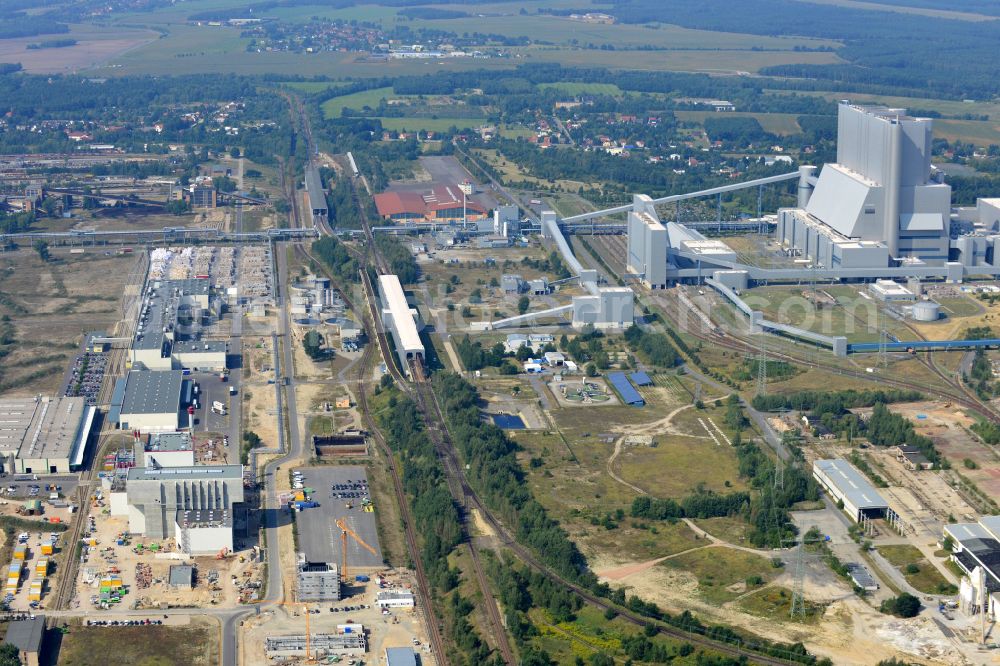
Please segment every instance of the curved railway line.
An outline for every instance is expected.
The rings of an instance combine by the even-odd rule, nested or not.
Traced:
[[[696,632],[682,629],[636,614],[594,594],[585,588],[565,579],[521,545],[503,523],[486,507],[466,480],[458,455],[450,440],[442,411],[428,381],[421,360],[412,361],[409,369],[414,380],[410,383],[398,365],[381,322],[374,286],[366,268],[371,261],[381,273],[389,271],[376,247],[356,185],[352,180],[352,190],[355,203],[361,212],[367,247],[364,252],[353,252],[362,262],[360,274],[375,337],[388,371],[403,391],[414,399],[425,418],[425,425],[445,469],[449,489],[462,513],[464,539],[484,601],[493,636],[493,642],[507,664],[517,664],[499,610],[483,571],[477,546],[469,535],[465,518],[468,509],[475,508],[495,533],[500,542],[527,565],[556,584],[576,594],[586,602],[601,609],[613,611],[635,626],[654,627],[659,634],[719,653],[766,665],[785,666],[801,662],[763,654],[738,645],[715,640]],[[364,373],[375,349],[368,345],[356,382],[359,406],[380,450],[387,459],[395,490],[401,509],[407,546],[417,568],[418,586],[430,606],[429,587],[419,555],[419,548],[398,470],[392,452],[371,416],[364,386]],[[432,646],[442,663],[448,662],[434,613],[430,618]],[[345,298],[345,302],[356,314],[361,312]]]

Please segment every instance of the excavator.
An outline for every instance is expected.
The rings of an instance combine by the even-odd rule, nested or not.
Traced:
[[[340,518],[336,520],[336,525],[341,529],[342,555],[341,578],[343,583],[347,584],[348,580],[347,538],[349,535],[361,546],[377,557],[377,552],[373,547],[368,544],[347,525],[345,518]]]

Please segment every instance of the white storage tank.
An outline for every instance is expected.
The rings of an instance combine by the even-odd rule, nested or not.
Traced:
[[[912,307],[912,317],[915,321],[926,322],[930,322],[937,321],[940,315],[940,307],[937,302],[929,301],[916,301]]]

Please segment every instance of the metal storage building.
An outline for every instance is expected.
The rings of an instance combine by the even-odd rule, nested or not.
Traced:
[[[645,402],[643,398],[628,380],[623,372],[613,372],[608,375],[608,379],[623,401],[625,405],[640,406],[644,406]]]
[[[829,459],[827,460],[815,460],[813,468],[813,475],[822,486],[838,501],[843,501],[845,511],[853,520],[858,521],[869,518],[885,517],[892,512],[888,503],[867,480],[862,474],[844,459]]]

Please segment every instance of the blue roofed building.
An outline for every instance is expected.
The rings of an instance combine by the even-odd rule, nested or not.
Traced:
[[[641,407],[645,405],[645,401],[623,372],[613,372],[608,375],[608,379],[611,384],[622,400],[624,404],[628,405]]]

